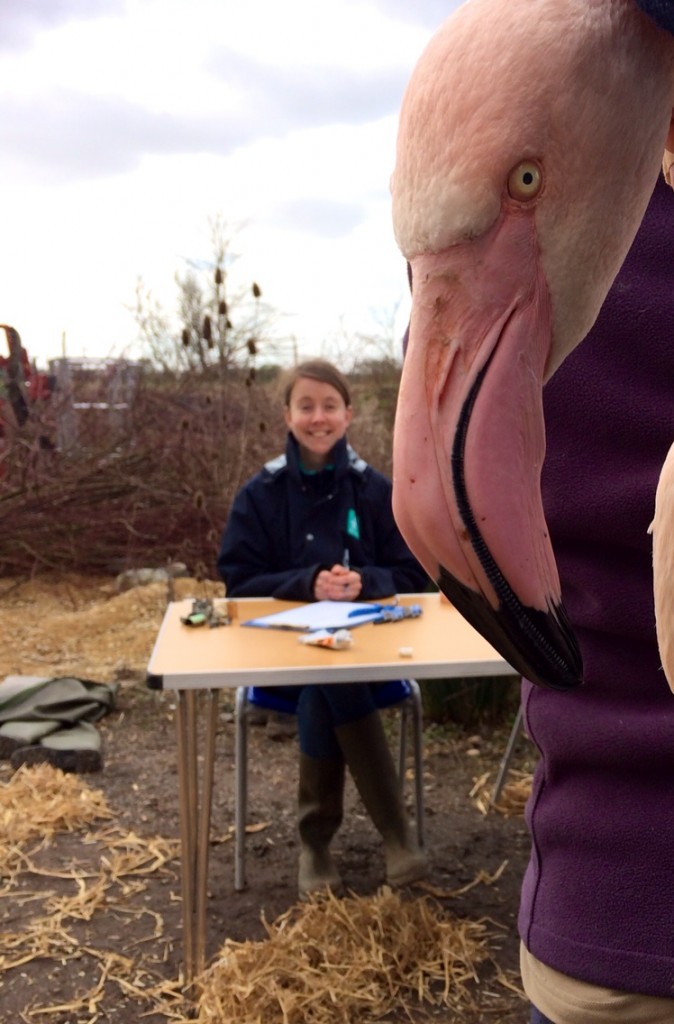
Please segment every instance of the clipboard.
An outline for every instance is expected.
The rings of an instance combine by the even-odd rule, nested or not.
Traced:
[[[323,630],[352,629],[357,626],[378,619],[386,606],[381,604],[362,602],[343,602],[326,600],[308,603],[301,606],[242,622],[241,626],[308,632]]]

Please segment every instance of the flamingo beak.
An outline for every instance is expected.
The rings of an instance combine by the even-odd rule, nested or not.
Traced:
[[[579,650],[562,604],[559,580],[543,512],[540,479],[545,447],[542,386],[551,346],[551,316],[548,290],[539,260],[533,219],[525,217],[503,218],[482,238],[459,244],[439,254],[423,254],[412,259],[413,303],[396,420],[394,447],[394,513],[407,543],[446,596],[517,672],[536,683],[563,691],[581,682],[582,666]]]

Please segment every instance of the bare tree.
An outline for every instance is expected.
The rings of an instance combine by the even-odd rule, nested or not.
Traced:
[[[212,223],[212,259],[204,261],[188,261],[187,270],[175,274],[177,297],[175,315],[170,315],[157,301],[141,279],[137,284],[134,314],[142,342],[152,363],[160,369],[176,374],[200,372],[205,373],[216,369],[222,374],[233,368],[248,368],[254,376],[255,358],[261,348],[272,351],[271,330],[277,315],[263,302],[261,287],[254,281],[242,286],[232,279],[231,269],[238,257],[233,251],[232,239],[222,218],[216,217]]]

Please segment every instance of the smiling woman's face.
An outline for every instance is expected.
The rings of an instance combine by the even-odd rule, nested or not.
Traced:
[[[302,463],[307,469],[320,470],[326,465],[330,451],[344,435],[352,419],[352,407],[346,405],[340,393],[331,385],[308,378],[300,378],[293,387],[289,403],[285,408],[285,423],[298,442]]]

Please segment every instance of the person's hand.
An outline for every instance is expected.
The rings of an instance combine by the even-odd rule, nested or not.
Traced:
[[[322,570],[318,573],[314,585],[314,595],[316,600],[353,601],[357,599],[362,589],[362,579],[359,573],[340,564],[336,564],[329,570]]]

